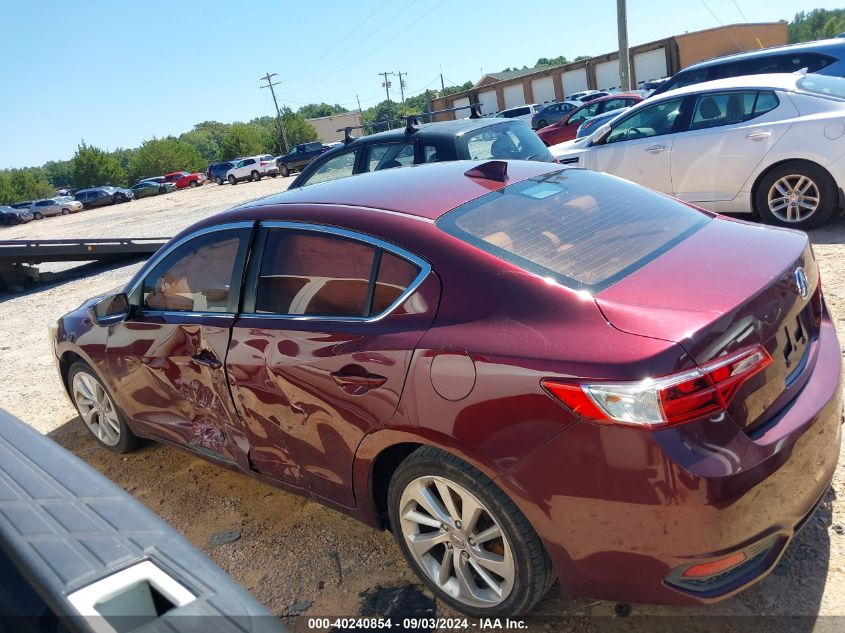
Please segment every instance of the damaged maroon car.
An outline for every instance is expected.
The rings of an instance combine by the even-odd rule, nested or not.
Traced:
[[[805,234],[723,218],[611,176],[539,162],[447,162],[368,174],[276,195],[206,219],[171,239],[119,293],[92,299],[59,320],[52,339],[61,378],[83,421],[102,445],[129,452],[143,437],[175,446],[231,469],[306,496],[394,533],[406,560],[441,600],[470,615],[515,615],[527,612],[558,578],[564,593],[637,602],[692,604],[726,598],[766,575],[828,490],[839,454],[841,414],[841,352],[822,294],[819,269]]]

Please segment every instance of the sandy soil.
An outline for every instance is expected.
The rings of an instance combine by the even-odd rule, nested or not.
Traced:
[[[0,295],[0,405],[80,456],[172,524],[254,594],[273,613],[284,617],[292,631],[306,631],[307,616],[393,615],[397,617],[449,612],[419,588],[388,533],[379,533],[322,506],[215,467],[174,449],[152,444],[131,455],[115,455],[96,446],[66,400],[54,372],[46,334],[48,324],[92,294],[124,282],[140,264],[107,268],[88,266],[64,281],[33,286],[24,293]],[[845,466],[844,461],[835,475],[833,488],[817,513],[795,540],[774,573],[749,590],[728,601],[706,607],[668,608],[563,598],[555,588],[526,620],[531,630],[566,631],[594,630],[623,623],[627,630],[765,630],[843,630],[845,618],[815,618],[819,616],[845,616]],[[198,219],[246,201],[283,190],[291,180],[278,178],[232,186],[210,186],[0,230],[0,239],[24,238],[169,236]],[[839,218],[832,226],[813,232],[811,236],[821,267],[826,298],[836,320],[841,341],[845,341],[845,219]],[[750,617],[764,615],[785,616],[780,619]]]

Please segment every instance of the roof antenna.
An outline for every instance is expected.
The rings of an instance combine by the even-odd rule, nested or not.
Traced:
[[[501,182],[506,182],[509,178],[507,171],[507,162],[500,160],[491,160],[470,169],[465,172],[465,176],[473,178],[479,178]]]

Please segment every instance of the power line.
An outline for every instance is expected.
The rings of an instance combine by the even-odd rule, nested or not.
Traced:
[[[705,0],[700,0],[702,4],[713,17],[720,26],[724,27],[724,25],[710,7],[706,4]],[[743,52],[744,50],[742,47],[734,37],[730,30],[729,26],[726,30],[729,36],[737,47],[739,52]]]
[[[427,11],[411,22],[407,24],[404,28],[396,32],[379,44],[371,48],[365,53],[355,60],[347,64],[336,69],[329,74],[302,85],[300,88],[302,88],[319,83],[340,73],[382,48],[395,39],[413,27],[430,14],[444,4],[448,0],[441,0]]]
[[[738,11],[745,22],[748,23],[748,20],[739,6],[738,2],[736,0],[732,0],[737,10]]]
[[[305,65],[300,67],[292,79],[300,77],[308,70],[313,67],[330,53],[337,49],[343,43],[349,39],[353,35],[359,32],[360,27],[364,25],[374,14],[387,4],[391,0],[385,0],[377,6],[353,28],[348,29],[347,34],[331,46],[324,50],[322,54],[315,58]]]

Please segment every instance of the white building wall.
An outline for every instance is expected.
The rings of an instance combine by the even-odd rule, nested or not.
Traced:
[[[534,79],[531,84],[533,95],[534,103],[541,103],[555,100],[554,82],[552,76],[545,77]]]
[[[596,87],[600,90],[604,90],[620,86],[619,75],[619,59],[601,63],[596,66]]]
[[[563,92],[565,96],[588,89],[588,84],[587,79],[586,68],[583,67],[575,70],[566,71],[562,74]]]
[[[525,101],[523,86],[521,81],[515,84],[504,86],[503,91],[505,104],[505,108],[509,108],[524,105]]]
[[[496,90],[491,90],[484,92],[479,92],[478,96],[481,106],[482,114],[490,114],[499,111]]]
[[[668,71],[666,61],[666,49],[662,46],[661,48],[635,55],[633,61],[635,77],[638,85],[650,80],[668,76]]]

